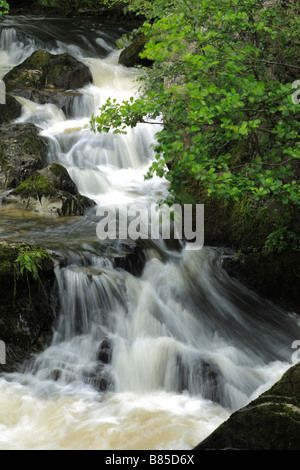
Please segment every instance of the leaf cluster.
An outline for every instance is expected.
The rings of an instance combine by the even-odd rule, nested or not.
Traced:
[[[116,132],[126,132],[126,126],[135,126],[139,122],[151,122],[159,117],[163,117],[164,127],[157,135],[156,158],[145,177],[150,177],[155,173],[166,178],[170,183],[170,194],[175,202],[183,202],[183,195],[188,193],[190,184],[200,185],[210,195],[231,200],[238,200],[243,197],[256,201],[270,197],[287,206],[299,204],[300,108],[292,98],[294,84],[300,76],[300,32],[299,1],[288,4],[277,2],[267,8],[261,0],[203,0],[199,2],[195,0],[157,0],[150,2],[143,0],[128,0],[128,8],[143,14],[146,18],[141,30],[148,40],[142,56],[154,62],[153,67],[142,74],[143,86],[140,97],[121,104],[109,101],[102,107],[100,117],[93,118],[94,130],[107,132],[111,127]]]
[[[35,249],[34,248],[27,246],[19,248],[19,255],[15,261],[17,268],[17,277],[23,277],[24,273],[27,275],[30,273],[35,281],[39,279],[39,270],[41,267],[41,261],[47,258],[51,260],[51,258],[47,251],[43,250]]]
[[[3,14],[7,14],[9,11],[9,4],[4,0],[0,0],[0,18],[1,18]]]

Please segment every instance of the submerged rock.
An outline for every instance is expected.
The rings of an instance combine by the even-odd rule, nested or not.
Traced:
[[[35,172],[15,189],[9,195],[3,199],[2,205],[27,210],[42,215],[59,217],[60,216],[76,216],[83,215],[86,209],[93,206],[94,202],[88,198],[79,194],[75,185],[65,168],[61,164],[54,163],[41,170]]]
[[[38,134],[38,130],[34,124],[10,124],[0,126],[0,186],[11,189],[17,187],[35,171],[42,168],[46,164],[47,149],[45,141]]]
[[[195,448],[195,450],[223,450],[227,449],[244,450],[300,450],[300,442],[299,438],[300,428],[300,364],[298,363],[287,371],[283,376],[274,386],[248,405],[240,410],[232,414],[226,422],[225,422]]]
[[[68,90],[78,89],[92,82],[92,76],[88,67],[71,56],[67,53],[55,55],[41,49],[36,51],[22,63],[14,68],[5,75],[4,80],[7,92],[12,92],[21,96],[22,91],[30,89],[45,90],[55,89]]]
[[[16,261],[22,246],[47,254],[43,247],[26,245],[21,243],[8,241],[0,241],[0,290],[1,294],[0,305],[0,338],[6,345],[6,364],[1,366],[1,371],[13,371],[26,359],[43,348],[50,342],[52,335],[52,328],[59,309],[56,290],[56,282],[51,258],[45,257],[40,263],[38,271],[39,277],[35,280],[29,272],[19,276]]]
[[[74,118],[74,103],[78,102],[84,95],[78,91],[70,90],[66,91],[57,89],[45,89],[41,90],[33,89],[25,89],[19,92],[20,96],[40,105],[48,104],[52,104],[56,106],[63,111],[67,118]],[[89,114],[92,115],[92,109]]]

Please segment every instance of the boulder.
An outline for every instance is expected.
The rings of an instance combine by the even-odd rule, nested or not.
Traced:
[[[22,105],[12,96],[8,94],[6,94],[5,104],[2,104],[0,110],[1,110],[0,119],[0,125],[9,123],[20,116],[22,111]]]
[[[21,276],[17,276],[17,265],[15,261],[19,255],[20,248],[25,246],[31,250],[37,250],[41,253],[47,253],[42,247],[27,245],[22,243],[2,240],[0,244],[0,290],[1,294],[0,305],[0,340],[4,342],[6,347],[6,364],[1,365],[1,371],[10,372],[14,370],[27,359],[50,343],[52,336],[53,323],[57,317],[59,309],[56,282],[51,258],[47,256],[41,260],[38,272],[38,279],[34,279],[30,273],[25,273]]]
[[[96,204],[88,198],[79,194],[75,185],[65,168],[61,164],[53,163],[48,166],[35,172],[3,199],[2,204],[10,207],[27,210],[45,216],[76,216],[83,215],[86,209]]]
[[[128,67],[133,67],[139,65],[147,67],[152,66],[153,62],[147,59],[142,59],[140,56],[144,49],[146,40],[144,35],[141,34],[128,46],[124,48],[119,57],[119,64]]]
[[[6,86],[6,91],[22,96],[22,92],[30,90],[62,90],[66,91],[81,88],[92,82],[92,76],[88,67],[81,62],[66,53],[57,55],[52,54],[41,49],[36,51],[22,63],[15,67],[7,73],[3,79]]]
[[[0,126],[0,133],[1,137],[0,144],[0,186],[11,189],[16,187],[22,183],[26,178],[32,175],[34,171],[43,168],[46,162],[47,152],[46,142],[38,134],[38,130],[34,124],[9,124]]]
[[[275,385],[245,407],[235,412],[220,426],[209,436],[196,447],[195,450],[227,450],[231,449],[238,450],[300,450],[300,443],[299,439],[300,427],[300,362],[289,369]]]

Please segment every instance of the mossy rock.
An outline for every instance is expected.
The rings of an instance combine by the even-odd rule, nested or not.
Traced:
[[[39,132],[34,124],[9,124],[0,126],[0,186],[11,189],[14,188],[20,184],[35,171],[44,167],[47,156],[47,145],[45,140],[39,136]]]
[[[153,62],[147,59],[140,58],[140,55],[143,51],[145,46],[146,40],[145,35],[142,34],[135,38],[133,42],[122,51],[119,57],[119,64],[128,67],[132,67],[140,65],[147,67],[152,66]]]
[[[3,199],[2,203],[5,208],[9,207],[27,210],[43,216],[52,216],[56,217],[65,216],[78,216],[83,215],[86,209],[95,205],[94,201],[78,193],[76,186],[63,166],[57,163],[53,163],[48,166],[35,172],[10,193],[8,196]]]
[[[6,344],[6,365],[1,365],[1,371],[14,371],[26,359],[49,344],[52,336],[52,328],[58,313],[59,307],[57,300],[57,289],[53,262],[49,256],[42,260],[38,269],[39,276],[36,281],[29,272],[28,275],[18,276],[16,260],[21,248],[27,247],[31,250],[47,253],[43,247],[35,245],[29,245],[24,243],[0,240],[0,339]]]
[[[46,89],[58,89],[67,90],[80,88],[92,82],[92,76],[89,68],[79,61],[66,53],[55,55],[43,50],[37,50],[21,64],[15,67],[7,73],[3,79],[6,85],[6,91],[11,92],[18,93],[23,90],[30,89],[35,89],[39,90]]]
[[[195,448],[195,450],[219,450],[224,449],[247,450],[300,450],[300,442],[299,438],[300,428],[300,365],[299,363],[289,369],[276,384],[247,406],[232,414],[226,422],[225,422]]]
[[[274,231],[278,226],[287,227],[289,231],[299,234],[299,228],[300,206],[295,206],[291,210],[268,197],[259,201],[252,201],[245,197],[238,201],[231,201],[218,198],[214,195],[208,196],[199,183],[195,181],[188,186],[187,191],[194,199],[197,204],[204,204],[204,241],[206,246],[215,246],[228,249],[232,252],[232,256],[225,256],[223,266],[230,275],[238,279],[251,289],[287,310],[293,311],[300,314],[300,274],[299,270],[300,252],[291,246],[287,246],[285,250],[281,252],[276,251],[270,252],[265,246],[268,235]]]

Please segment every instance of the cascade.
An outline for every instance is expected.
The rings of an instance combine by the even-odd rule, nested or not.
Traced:
[[[95,201],[96,207],[80,218],[58,221],[43,219],[35,221],[3,219],[0,237],[17,233],[60,253],[68,261],[55,269],[60,299],[61,310],[49,347],[26,364],[21,372],[0,375],[0,449],[190,449],[206,437],[233,412],[246,404],[276,381],[291,364],[291,344],[297,336],[298,327],[293,317],[261,298],[227,275],[223,269],[219,252],[209,246],[197,251],[186,250],[183,245],[169,247],[162,240],[148,241],[139,245],[145,255],[144,268],[140,276],[115,267],[103,241],[96,237],[97,208],[102,206],[121,207],[127,204],[140,203],[147,208],[167,195],[167,182],[158,178],[145,181],[144,176],[154,156],[155,135],[162,125],[140,125],[125,135],[93,134],[89,127],[89,119],[109,97],[121,101],[138,93],[134,70],[120,66],[114,44],[123,31],[117,24],[111,32],[94,27],[89,31],[81,21],[7,17],[0,32],[0,76],[41,47],[53,53],[68,52],[89,66],[93,76],[93,83],[80,90],[81,95],[73,102],[68,117],[54,104],[39,105],[24,98],[18,98],[23,107],[22,115],[16,122],[33,122],[48,141],[48,161],[64,164],[80,193]]]

